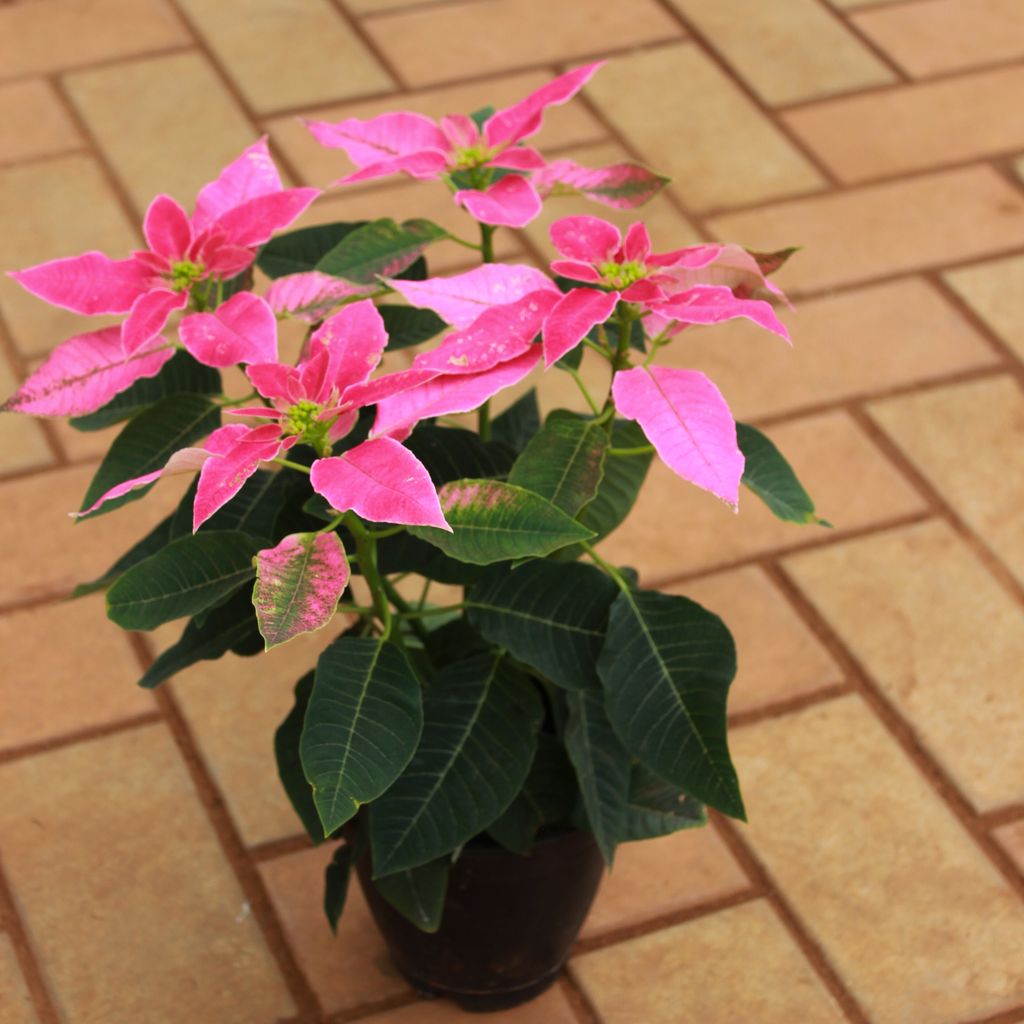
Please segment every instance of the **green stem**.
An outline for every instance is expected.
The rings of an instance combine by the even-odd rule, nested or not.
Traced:
[[[390,605],[387,598],[385,583],[378,570],[376,556],[376,540],[354,513],[346,512],[343,517],[343,521],[355,541],[360,570],[372,596],[375,609],[382,624],[382,638],[386,640],[391,638],[393,619]]]
[[[627,593],[631,593],[631,588],[628,582],[616,568],[603,559],[589,543],[581,540],[580,545],[595,564],[606,572],[623,592]]]
[[[302,473],[308,476],[311,472],[310,468],[281,457],[271,460],[276,464]]]
[[[374,607],[363,606],[355,604],[340,603],[337,607],[337,613],[344,614],[354,614],[362,617],[374,615],[376,610]]]
[[[595,416],[599,414],[601,410],[596,401],[587,388],[579,372],[572,368],[567,366],[563,368],[574,380],[590,408]]]
[[[410,623],[415,630],[416,626],[416,620],[430,616],[444,614],[462,610],[468,606],[465,602],[461,602],[455,604],[444,606],[434,606],[429,608],[415,609],[411,609],[404,611],[400,610],[398,614],[399,618],[410,620]]]
[[[481,440],[485,442],[491,440],[490,400],[486,400],[478,409],[478,433]]]
[[[447,236],[448,240],[452,241],[464,247],[472,249],[479,252],[482,251],[481,245],[469,241],[461,238],[453,234],[449,233]]]
[[[607,448],[605,454],[609,456],[633,456],[644,455],[655,452],[654,445],[648,444],[630,448]]]
[[[224,396],[224,400],[217,403],[222,408],[230,408],[240,406],[252,401],[258,401],[260,396],[254,391],[241,398],[230,400]]]
[[[422,609],[426,603],[427,598],[433,582],[429,577],[424,577],[424,583],[419,597],[417,603],[417,610]]]
[[[409,605],[390,581],[385,578],[381,581],[387,595],[398,610],[397,618],[412,618],[415,614]],[[410,622],[410,626],[422,642],[426,643],[429,633],[421,623],[414,619]]]
[[[488,224],[480,223],[481,235],[481,242],[479,247],[482,257],[482,261],[486,263],[490,263],[495,261],[493,239],[496,231],[496,227]]]

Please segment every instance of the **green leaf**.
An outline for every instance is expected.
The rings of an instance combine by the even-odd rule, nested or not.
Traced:
[[[413,573],[440,583],[462,586],[470,584],[480,576],[480,567],[450,557],[433,544],[414,536],[406,531],[378,540],[378,569],[382,574]],[[360,573],[358,563],[353,563],[353,572]]]
[[[742,481],[751,491],[761,498],[776,517],[782,520],[802,524],[812,523],[829,527],[830,523],[816,515],[814,503],[786,460],[768,437],[750,425],[737,423],[737,441],[746,461]]]
[[[275,472],[260,469],[249,478],[235,496],[200,527],[200,532],[237,530],[253,536],[267,539],[268,543],[276,536],[275,525],[281,510],[290,497],[300,490],[306,492],[309,484],[297,473],[286,470]],[[186,506],[185,530],[191,533],[192,509],[192,499],[187,499]]]
[[[540,432],[530,441],[509,472],[508,482],[540,495],[573,518],[596,494],[603,475],[605,452],[609,445],[608,432],[593,420],[559,417],[550,417]]]
[[[534,560],[512,571],[501,565],[488,569],[467,595],[468,620],[488,640],[507,649],[519,660],[529,665],[558,685],[571,690],[598,685],[596,666],[604,641],[609,609],[618,592],[616,585],[607,575],[593,566],[581,563],[561,564],[544,560]]]
[[[240,532],[227,531],[179,538],[124,573],[107,591],[107,616],[123,628],[131,630],[149,630],[177,618],[194,615],[215,604],[256,574],[251,561],[262,543]]]
[[[321,653],[300,744],[303,769],[313,788],[313,797],[326,836],[353,817],[361,804],[373,800],[390,787],[413,756],[424,723],[419,682],[402,651],[380,639],[342,636]]]
[[[325,838],[313,796],[313,790],[304,773],[300,755],[300,743],[305,716],[313,688],[315,672],[311,670],[298,680],[294,688],[294,704],[275,732],[274,747],[278,774],[283,787],[307,834],[314,845],[322,843]]]
[[[346,900],[352,865],[352,850],[348,843],[342,843],[336,850],[325,870],[324,910],[333,934],[337,934],[337,926]]]
[[[332,249],[323,255],[315,267],[318,271],[360,284],[374,284],[380,276],[393,277],[410,266],[431,243],[447,237],[449,232],[430,221],[420,218],[408,220],[400,224],[390,218],[382,218],[361,226],[346,236]]]
[[[543,707],[527,678],[510,670],[491,654],[482,654],[449,665],[437,674],[424,700],[424,733],[414,756],[401,776],[370,808],[370,831],[375,878],[424,864],[450,852],[487,827],[505,811],[523,785],[533,759]]]
[[[594,534],[546,500],[522,488],[496,480],[464,479],[445,484],[438,493],[447,520],[453,531],[449,533],[437,528],[416,526],[408,528],[410,533],[435,545],[447,554],[462,561],[482,565],[529,556],[542,556],[567,545],[591,538]]]
[[[502,444],[482,441],[476,433],[464,429],[424,425],[417,428],[406,442],[406,447],[422,462],[436,487],[459,479],[504,476],[512,466],[514,459],[512,451]]]
[[[491,105],[487,105],[472,112],[469,116],[476,126],[482,133],[485,123],[495,114],[495,108]]]
[[[72,598],[78,598],[106,588],[127,570],[162,549],[170,541],[173,514],[163,520],[115,562],[100,576],[90,581],[77,585],[71,595]]]
[[[115,439],[88,487],[80,509],[87,509],[116,484],[161,469],[174,452],[193,443],[213,431],[220,423],[220,408],[203,395],[185,393],[169,396],[135,416]],[[109,501],[85,518],[92,518],[109,512],[141,497],[151,488],[151,484]]]
[[[746,250],[749,255],[753,257],[762,273],[767,276],[777,271],[787,262],[790,257],[800,250],[799,245],[771,252],[760,252],[752,250]]]
[[[185,393],[204,394],[218,394],[222,389],[219,371],[201,364],[185,351],[180,351],[169,360],[154,377],[140,379],[101,408],[90,414],[70,418],[69,424],[80,431],[96,431],[130,418],[168,396]]]
[[[624,830],[629,789],[630,759],[609,722],[601,689],[595,688],[569,693],[566,698],[569,715],[564,735],[566,751],[574,767],[589,825],[606,863],[611,867],[616,846]]]
[[[448,882],[451,860],[448,855],[419,866],[374,879],[373,883],[380,895],[416,927],[427,933],[435,933],[440,928]]]
[[[445,322],[431,310],[395,305],[382,304],[377,307],[381,315],[389,338],[388,352],[417,345],[435,336],[446,327]]]
[[[579,521],[595,532],[598,541],[610,534],[626,519],[636,500],[653,457],[653,452],[645,455],[609,457],[605,459],[603,476],[595,497],[582,511]],[[613,426],[611,442],[615,448],[631,448],[643,446],[649,442],[639,425],[630,421],[616,420]]]
[[[256,266],[271,279],[292,274],[314,270],[321,259],[349,234],[365,225],[365,221],[324,224],[298,229],[276,236],[263,247],[256,261]]]
[[[194,619],[187,624],[179,640],[157,657],[138,682],[140,686],[151,689],[183,669],[201,660],[216,660],[230,651],[237,653],[254,654],[263,648],[262,638],[258,630],[249,587],[243,586],[225,602],[210,610],[201,623]]]
[[[504,444],[517,454],[523,450],[540,428],[540,412],[535,388],[531,388],[515,402],[491,421],[491,436],[493,441]]]
[[[730,633],[719,618],[687,598],[638,589],[621,593],[612,606],[606,642],[597,667],[605,688],[608,717],[627,750],[653,772],[697,798],[733,817],[744,818],[743,802],[726,742],[726,697],[736,669],[735,647]]]
[[[629,798],[621,841],[634,841],[663,836],[686,829],[703,826],[708,822],[704,806],[674,786],[664,781],[641,765],[633,765],[630,783]]]

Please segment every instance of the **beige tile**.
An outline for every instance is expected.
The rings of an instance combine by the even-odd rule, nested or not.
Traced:
[[[817,289],[962,261],[1019,245],[1024,229],[1024,197],[989,167],[973,167],[927,175],[907,181],[877,185],[714,218],[710,226],[715,235],[763,251],[794,245],[803,246],[802,258],[791,260],[777,275],[780,286],[801,289]]]
[[[1024,582],[1024,518],[1020,515],[1024,496],[1024,393],[1011,377],[999,377],[951,386],[874,404],[869,408],[872,415],[971,528],[975,530],[1017,577]]]
[[[151,695],[135,686],[141,671],[124,632],[105,618],[102,597],[96,596],[69,603],[42,606],[0,617],[0,650],[4,651],[5,670],[0,677],[0,703],[5,709],[0,722],[0,748],[17,747],[156,710]]]
[[[201,662],[187,669],[172,684],[206,763],[246,844],[250,846],[303,832],[302,825],[288,801],[277,774],[273,745],[274,732],[293,705],[293,688],[298,679],[315,666],[319,653],[340,631],[341,625],[298,639],[271,652],[245,658],[229,654],[218,660]],[[181,629],[176,627],[172,635],[176,639]],[[240,718],[238,709],[244,707],[246,713]]]
[[[570,969],[606,1024],[676,1024],[684,1019],[705,1024],[733,1024],[742,1020],[764,1024],[842,1024],[845,1017],[766,901],[757,900],[575,958]]]
[[[312,110],[305,116],[317,120],[336,121],[351,117],[366,119],[398,110],[418,112],[435,119],[454,113],[470,113],[489,105],[499,109],[513,104],[555,77],[542,71],[527,71],[467,84],[463,83],[410,93],[403,93],[376,100],[363,100]],[[281,148],[306,183],[322,187],[353,169],[342,151],[321,146],[307,130],[300,116],[283,116],[264,121],[274,143]],[[550,108],[545,115],[542,129],[529,143],[544,151],[546,147],[566,147],[599,140],[606,135],[605,129],[581,102],[570,103]],[[346,188],[359,188],[358,183]]]
[[[123,427],[123,423],[98,431],[80,431],[69,425],[68,420],[54,419],[51,423],[51,429],[61,450],[69,460],[76,462],[91,460],[99,460],[108,451],[111,444]]]
[[[742,319],[706,328],[689,329],[657,356],[659,364],[701,370],[717,382],[737,418],[749,420],[885,391],[995,364],[999,358],[968,323],[927,283],[914,278],[799,302],[794,310],[779,310],[793,338],[792,348],[752,323]],[[806,250],[792,257],[796,260],[814,259]]]
[[[1016,740],[1024,727],[1024,614],[1018,604],[993,580],[946,524],[934,521],[790,557],[784,565],[803,590],[980,813],[1024,799],[1024,751]]]
[[[410,84],[421,85],[553,62],[578,63],[600,51],[619,50],[680,35],[678,24],[652,0],[632,0],[628,6],[595,4],[586,0],[560,0],[555,8],[546,0],[482,0],[471,4],[457,4],[395,12],[365,21],[366,31]]]
[[[876,1024],[940,1024],[979,1019],[1018,1004],[1024,999],[1024,910],[1017,896],[859,697],[847,697],[737,731],[731,739],[751,821],[743,833],[837,972]]]
[[[40,425],[28,416],[11,413],[0,413],[0,476],[6,475],[51,464],[55,460]],[[0,353],[0,403],[17,390],[18,380],[9,368],[6,359]]]
[[[790,605],[784,595],[758,567],[747,567],[669,587],[668,591],[689,597],[721,617],[733,634],[738,652],[738,671],[729,693],[728,707],[731,714],[752,710],[795,698],[844,681],[842,673],[824,647]]]
[[[921,76],[1008,60],[1024,55],[1024,8],[1015,0],[917,0],[917,2],[891,5],[881,9],[855,13],[852,17],[855,25],[882,48],[911,75]],[[1016,110],[1011,97],[1006,96],[1007,113],[1012,114]]]
[[[370,17],[398,8],[409,8],[419,6],[429,6],[437,0],[395,0],[347,0],[346,7],[355,14]]]
[[[91,464],[0,482],[0,507],[5,511],[0,520],[0,548],[4,553],[4,571],[0,576],[0,606],[69,593],[77,583],[94,578],[106,570],[127,548],[175,508],[188,481],[180,478],[158,484],[155,490],[140,501],[118,511],[77,524],[67,514],[77,509],[96,468]]]
[[[749,887],[749,881],[714,830],[704,827],[650,840],[623,844],[618,847],[613,870],[605,875],[596,899],[583,928],[582,937],[588,938],[631,927],[742,891]]]
[[[13,4],[0,7],[0,77],[15,77],[52,72],[120,57],[187,44],[190,40],[166,0],[48,0],[47,3]]]
[[[391,78],[362,41],[328,0],[220,0],[213,4],[200,0],[182,0],[182,7],[238,85],[253,110],[261,113],[383,91],[394,87]]]
[[[727,76],[694,44],[679,44],[619,58],[601,71],[588,86],[588,94],[654,169],[674,179],[670,187],[692,208],[701,211],[777,198],[823,187],[819,174]],[[685,89],[665,88],[668,82],[685,83]]]
[[[759,555],[775,549],[797,547],[924,510],[922,500],[844,413],[835,412],[813,416],[772,428],[766,432],[785,455],[816,502],[820,514],[834,523],[836,530],[827,534],[822,527],[779,522],[749,490],[742,493],[738,515],[713,496],[687,484],[655,459],[640,498],[627,521],[602,546],[602,554],[620,564],[635,566],[647,585]]]
[[[739,76],[769,104],[785,104],[893,81],[893,73],[816,0],[789,0],[785,4],[752,5],[742,0],[719,0],[711,5],[698,0],[670,0],[673,6],[706,36]]]
[[[1019,867],[1024,873],[1024,821],[1018,821],[995,830],[994,834],[997,840],[1007,851]]]
[[[76,73],[65,78],[69,94],[128,190],[140,215],[157,193],[168,193],[191,211],[197,190],[256,139],[256,134],[203,56],[190,52]]]
[[[9,938],[0,932],[0,1018],[7,1024],[36,1024],[37,1018],[33,1009],[32,1001],[13,947]]]
[[[334,851],[334,844],[326,844],[320,847],[285,856],[262,864],[260,870],[288,941],[299,965],[327,1013],[333,1013],[408,991],[407,986],[391,963],[385,944],[373,921],[357,880],[353,876],[336,936],[332,935],[323,911],[323,873]]]
[[[972,308],[1020,357],[1024,360],[1024,255],[1001,260],[996,260],[945,273],[945,280]]]
[[[100,250],[115,258],[124,258],[139,241],[96,163],[86,155],[73,155],[30,165],[0,168],[0,269],[10,270],[91,250]],[[65,338],[113,322],[105,318],[83,318],[52,307],[32,296],[6,275],[0,275],[0,308],[17,348],[26,356],[42,355]]]
[[[81,1022],[186,1020],[249,1023],[291,1015],[296,1010],[199,801],[172,738],[163,726],[154,724],[0,766],[0,832],[4,869],[57,1001],[67,1019]]]
[[[899,88],[815,104],[784,115],[787,124],[844,183],[856,183],[879,177],[902,174],[948,163],[975,160],[1018,150],[1024,143],[1024,120],[1009,109],[1000,117],[999,107],[1024,91],[1024,68],[1013,67]]]
[[[83,145],[80,135],[50,84],[40,79],[29,79],[0,85],[0,162],[16,162],[79,148]]]
[[[510,1010],[488,1013],[486,1020],[495,1024],[577,1024],[578,1018],[560,987],[555,987],[530,1002]],[[462,1011],[446,1000],[432,1001],[420,1001],[401,1008],[365,1018],[366,1024],[468,1024],[480,1021],[479,1015]]]

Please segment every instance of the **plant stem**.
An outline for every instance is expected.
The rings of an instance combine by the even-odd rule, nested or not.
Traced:
[[[590,393],[585,384],[579,372],[571,367],[563,367],[570,375],[574,380],[594,415],[599,415],[601,411],[596,401]]]
[[[271,460],[276,464],[302,473],[308,476],[311,472],[310,468],[281,457]]]
[[[413,617],[415,613],[390,581],[385,578],[381,581],[387,595],[398,610],[397,617],[404,619]],[[410,622],[410,626],[417,635],[421,641],[425,643],[428,637],[428,632],[421,623],[414,619]]]
[[[494,249],[493,240],[496,228],[491,225],[480,223],[481,242],[479,247],[482,263],[494,263]],[[482,441],[489,441],[491,436],[490,423],[490,401],[489,399],[480,406],[478,413],[478,433]]]
[[[407,618],[414,629],[416,628],[416,620],[430,616],[444,614],[462,610],[468,606],[465,602],[460,602],[455,604],[444,606],[436,606],[428,608],[416,609],[410,609],[407,611],[399,611],[398,616],[404,620]]]
[[[630,448],[607,448],[605,454],[609,456],[633,456],[644,455],[655,452],[654,445],[648,444]]]
[[[606,572],[623,592],[627,593],[631,593],[631,588],[628,582],[616,568],[602,558],[590,544],[581,540],[580,545],[595,564]]]
[[[478,433],[481,440],[485,442],[490,440],[491,434],[490,400],[486,400],[478,409]]]
[[[377,567],[376,552],[376,539],[353,512],[346,512],[343,517],[344,524],[352,535],[354,540],[361,573],[372,594],[375,609],[383,627],[382,638],[386,640],[391,638],[393,619],[385,588],[385,582],[382,578]]]

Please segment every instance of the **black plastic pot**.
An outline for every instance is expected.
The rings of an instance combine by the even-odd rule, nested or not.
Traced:
[[[580,830],[567,830],[540,836],[529,856],[520,856],[488,842],[467,844],[451,871],[441,927],[434,935],[420,931],[380,896],[371,881],[370,857],[362,857],[358,865],[360,881],[373,915],[399,971],[420,993],[451,998],[469,1012],[488,1012],[508,1008],[530,1000],[552,985],[567,957],[594,898],[603,870],[603,861],[591,834]]]

